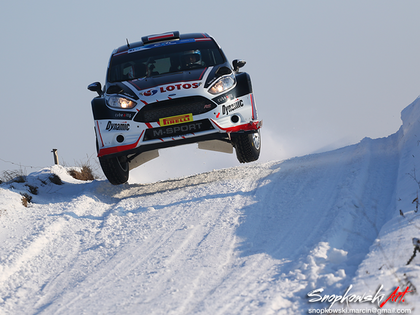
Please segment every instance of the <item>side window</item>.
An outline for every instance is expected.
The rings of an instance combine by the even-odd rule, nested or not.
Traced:
[[[157,73],[162,74],[170,72],[171,63],[169,57],[166,58],[156,59],[154,71],[159,72]]]
[[[122,74],[123,78],[128,79],[133,79],[134,77],[134,68],[132,64],[130,63],[126,63],[125,65],[124,63],[122,70]]]

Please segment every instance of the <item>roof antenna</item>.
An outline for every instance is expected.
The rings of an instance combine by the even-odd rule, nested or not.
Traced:
[[[129,45],[128,37],[127,39],[126,37],[127,47],[130,48],[130,43]]]

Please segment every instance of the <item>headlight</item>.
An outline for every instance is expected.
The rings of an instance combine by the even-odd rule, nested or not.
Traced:
[[[234,76],[224,76],[219,79],[212,85],[208,91],[212,94],[218,94],[227,90],[234,86],[235,82]]]
[[[126,109],[130,109],[136,106],[137,104],[137,103],[128,99],[121,97],[116,96],[112,96],[107,99],[108,105],[112,107]]]

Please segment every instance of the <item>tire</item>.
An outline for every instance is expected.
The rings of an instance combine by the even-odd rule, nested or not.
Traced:
[[[252,162],[258,160],[260,154],[261,146],[261,140],[260,131],[258,130],[257,132],[248,134],[240,134],[232,135],[232,142],[235,149],[237,158],[240,163],[247,163]]]
[[[129,165],[127,161],[126,162],[126,157],[113,157],[109,158],[99,157],[100,164],[103,171],[105,175],[109,181],[112,185],[119,185],[123,184],[127,182],[129,177]]]

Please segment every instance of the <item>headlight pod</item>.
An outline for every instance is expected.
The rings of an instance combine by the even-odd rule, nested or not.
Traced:
[[[133,101],[126,98],[115,96],[109,96],[107,100],[108,105],[115,108],[130,109],[136,106],[137,104],[137,103]]]
[[[212,94],[218,94],[223,92],[233,87],[235,83],[235,79],[234,75],[230,75],[228,76],[224,76],[220,78],[210,87],[208,91]]]

